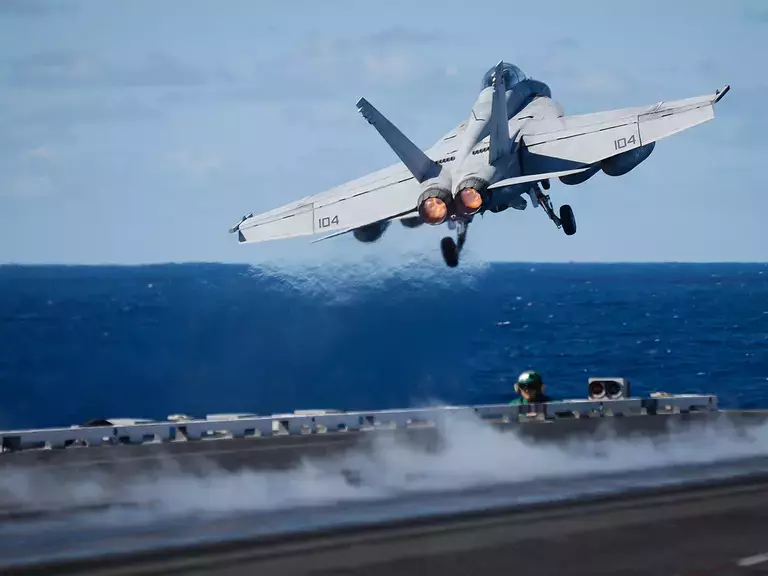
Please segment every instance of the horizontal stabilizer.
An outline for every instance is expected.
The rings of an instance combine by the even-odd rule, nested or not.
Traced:
[[[492,189],[505,187],[524,183],[544,180],[583,172],[589,169],[591,167],[587,166],[582,168],[567,170],[544,173],[526,175],[522,176],[505,179],[490,185],[487,189]]]
[[[357,107],[363,116],[380,134],[419,183],[436,176],[440,173],[441,166],[431,159],[417,146],[410,140],[372,105],[362,97],[357,103]]]

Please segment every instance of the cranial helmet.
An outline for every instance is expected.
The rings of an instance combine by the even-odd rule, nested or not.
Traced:
[[[516,388],[524,389],[529,388],[540,388],[543,382],[541,377],[536,371],[532,370],[528,370],[520,374],[517,381]]]

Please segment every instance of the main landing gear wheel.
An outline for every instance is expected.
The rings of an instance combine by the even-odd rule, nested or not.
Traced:
[[[574,214],[572,208],[567,204],[561,206],[559,212],[559,218],[562,225],[564,231],[566,235],[572,235],[576,233],[576,223]]]
[[[559,217],[555,214],[550,197],[542,192],[538,185],[534,185],[534,190],[535,196],[547,215],[555,224],[558,229],[562,227],[566,235],[572,235],[576,233],[576,223],[574,214],[570,205],[561,205],[559,212]]]
[[[441,241],[441,250],[445,263],[450,267],[455,267],[458,265],[459,253],[457,246],[452,237],[444,237]]]
[[[465,243],[468,226],[468,222],[460,219],[457,223],[458,226],[457,241],[456,243],[451,237],[444,237],[441,241],[441,251],[446,265],[450,267],[457,267],[460,253]]]

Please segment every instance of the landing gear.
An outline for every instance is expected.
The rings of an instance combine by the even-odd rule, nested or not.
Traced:
[[[444,237],[441,241],[441,251],[446,265],[450,267],[457,267],[460,253],[466,241],[466,237],[468,228],[468,221],[459,219],[457,222],[458,233],[457,231],[457,243],[450,237]]]
[[[562,226],[564,231],[566,235],[572,235],[576,233],[576,223],[574,214],[572,208],[568,205],[562,205],[559,211],[559,215]]]
[[[441,241],[441,250],[445,263],[450,267],[456,267],[458,264],[458,259],[459,255],[456,244],[452,237],[444,237]]]
[[[542,192],[538,185],[534,185],[534,189],[535,198],[542,207],[548,216],[555,224],[558,228],[562,228],[566,235],[572,235],[576,233],[576,223],[574,214],[570,205],[561,205],[559,212],[559,217],[555,214],[550,197]]]

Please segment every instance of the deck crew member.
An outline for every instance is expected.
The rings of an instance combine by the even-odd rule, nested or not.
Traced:
[[[521,396],[509,403],[515,405],[549,402],[553,399],[544,393],[545,386],[541,377],[536,371],[530,370],[521,373],[514,387],[516,392]]]

